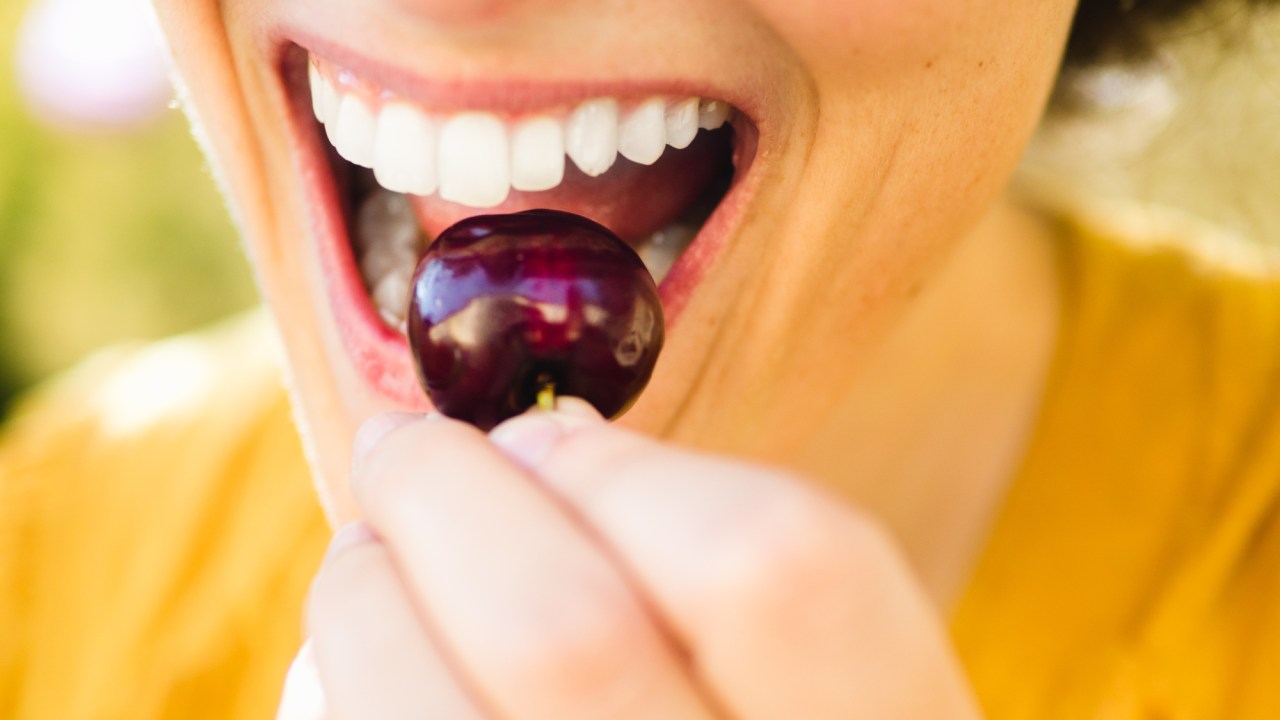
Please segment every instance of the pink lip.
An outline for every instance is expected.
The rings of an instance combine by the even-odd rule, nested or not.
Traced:
[[[314,237],[318,240],[321,265],[337,327],[351,360],[369,384],[391,400],[406,407],[425,411],[431,409],[419,386],[405,337],[382,322],[375,310],[355,264],[321,126],[313,117],[307,84],[304,48],[359,75],[363,78],[423,105],[444,109],[484,108],[510,114],[603,95],[682,94],[722,98],[753,117],[747,98],[741,101],[693,83],[635,84],[567,84],[539,85],[531,82],[431,81],[364,57],[328,41],[295,33],[280,35],[280,64],[286,97],[290,100],[290,142],[301,177]],[[718,256],[750,197],[758,133],[753,123],[735,123],[734,176],[729,192],[659,286],[669,336],[674,333],[687,301]]]

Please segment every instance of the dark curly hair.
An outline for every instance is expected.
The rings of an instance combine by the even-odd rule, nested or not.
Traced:
[[[1214,0],[1080,0],[1066,54],[1066,65],[1078,67],[1109,59],[1125,60],[1141,58],[1148,54],[1156,43],[1156,29],[1187,16],[1193,11],[1220,4]],[[1238,4],[1251,7],[1280,6],[1280,0],[1237,0]]]

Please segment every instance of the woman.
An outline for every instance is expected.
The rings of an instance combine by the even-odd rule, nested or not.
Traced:
[[[1020,202],[1006,185],[1050,95],[1070,38],[1073,62],[1135,47],[1115,24],[1175,14],[1195,2],[1165,3],[1128,14],[1106,3],[918,0],[910,3],[660,2],[609,5],[525,0],[235,0],[199,4],[161,0],[156,6],[187,93],[187,106],[240,222],[286,353],[294,407],[334,538],[310,589],[306,635],[281,716],[467,718],[1266,717],[1280,705],[1262,670],[1280,649],[1269,593],[1280,535],[1269,509],[1280,494],[1280,445],[1272,396],[1280,286],[1166,250],[1136,251],[1102,232]],[[691,220],[706,197],[715,208],[662,281],[669,335],[661,364],[637,405],[613,426],[573,399],[484,432],[424,412],[393,298],[406,222],[428,236],[462,215],[553,205],[620,226],[644,250],[651,234]],[[202,522],[200,565],[182,548],[183,567],[230,567],[205,594],[276,602],[308,563],[316,526],[253,505],[283,473],[260,456],[276,451],[280,407],[252,406],[252,431],[236,425],[230,466],[207,453],[147,469],[195,466],[227,515],[250,514],[289,524],[266,542],[219,531],[196,502],[181,523]],[[262,661],[253,639],[232,646],[216,666],[148,677],[147,713],[260,712],[270,666],[233,676],[231,668]],[[438,149],[411,162],[378,146],[386,106],[411,118],[395,137]],[[263,630],[280,608],[169,637],[184,652],[212,642],[218,627]],[[515,171],[516,134],[535,120],[569,140],[530,145],[536,171]],[[643,107],[661,97],[662,160],[646,158]],[[673,141],[684,99],[697,100],[698,139]],[[160,628],[197,626],[157,599]]]

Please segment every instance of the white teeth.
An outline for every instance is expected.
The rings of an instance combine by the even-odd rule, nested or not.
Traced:
[[[440,136],[439,159],[439,192],[443,199],[478,208],[493,207],[503,202],[509,194],[510,157],[505,126],[497,117],[488,113],[475,112],[455,115],[443,126]]]
[[[406,312],[409,285],[416,267],[421,246],[420,232],[411,202],[406,195],[376,189],[361,205],[357,213],[354,231],[359,268],[363,279],[383,319],[394,328],[402,322]]]
[[[412,280],[411,273],[394,272],[383,277],[373,289],[371,295],[384,321],[393,326],[397,326],[406,319],[409,294],[409,288]]]
[[[349,72],[313,59],[307,66],[312,108],[336,151],[348,161],[372,169],[380,186],[395,192],[423,196],[437,193],[444,199],[478,208],[491,208],[503,203],[512,191],[537,192],[558,188],[564,178],[567,155],[587,176],[598,177],[613,168],[619,154],[636,163],[648,165],[658,161],[668,145],[679,150],[690,146],[700,129],[717,129],[729,119],[732,109],[727,103],[694,97],[671,102],[654,96],[622,114],[615,98],[599,97],[584,101],[566,115],[546,114],[510,121],[488,112],[476,111],[437,115],[366,83]]]
[[[699,107],[699,125],[701,129],[713,130],[722,126],[728,120],[730,108],[728,104],[721,101],[711,100],[702,100]]]
[[[413,207],[408,197],[402,194],[381,190],[373,192],[362,204],[356,218],[356,243],[362,268],[366,270],[365,277],[372,282],[382,276],[397,262],[404,257],[415,258],[419,248],[419,230]]]
[[[378,237],[381,244],[390,241],[395,245],[412,246],[417,242],[416,222],[412,203],[405,195],[393,192],[377,191],[370,193],[357,212],[357,228],[361,237]],[[367,246],[361,245],[362,250]]]
[[[699,108],[700,100],[696,98],[690,98],[673,105],[666,113],[665,118],[667,142],[670,146],[676,149],[684,149],[691,144],[699,129]]]
[[[577,107],[570,116],[566,127],[565,142],[567,154],[586,175],[596,177],[607,171],[615,162],[618,152],[618,106],[615,100],[606,98],[586,101]]]
[[[565,160],[564,131],[560,123],[551,117],[538,117],[521,122],[514,128],[511,141],[511,185],[518,191],[541,191],[557,187],[563,179]]]
[[[659,160],[668,145],[679,150],[690,146],[700,129],[715,129],[726,123],[733,109],[726,103],[694,97],[671,101],[653,96],[621,114],[616,98],[590,98],[566,114],[535,115],[512,121],[482,110],[438,115],[372,86],[349,73],[312,60],[308,67],[311,107],[337,152],[349,162],[372,169],[380,188],[369,194],[357,212],[353,230],[358,269],[379,313],[389,326],[403,330],[412,278],[422,247],[422,236],[411,195],[432,196],[471,207],[490,208],[501,205],[512,191],[539,192],[554,189],[564,181],[567,156],[589,177],[602,175],[615,165],[619,154],[633,162],[648,165]],[[638,245],[652,276],[661,281],[702,223],[686,218],[658,231]]]
[[[365,167],[372,167],[375,136],[375,117],[367,104],[356,95],[347,95],[340,103],[334,126],[332,141],[339,154],[350,162]]]
[[[336,119],[341,98],[333,84],[321,76],[321,88],[320,99],[322,122],[326,123],[330,129],[334,126]]]
[[[309,78],[309,85],[312,102],[312,106],[316,119],[323,123],[327,120],[324,111],[323,94],[327,85],[322,79],[317,67],[314,63],[308,62]]]
[[[392,102],[383,106],[378,116],[373,154],[373,169],[378,183],[386,189],[397,192],[426,196],[435,192],[438,186],[437,167],[437,130],[432,120],[416,108],[404,102]]]
[[[668,273],[682,252],[692,241],[699,229],[696,225],[692,226],[677,222],[652,234],[648,240],[640,246],[637,252],[656,282],[660,282]]]
[[[618,151],[629,160],[645,165],[650,165],[660,158],[666,146],[665,100],[659,96],[646,101],[629,113],[620,126],[618,142]]]

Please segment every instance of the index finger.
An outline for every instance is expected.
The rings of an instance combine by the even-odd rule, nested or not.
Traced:
[[[417,604],[461,670],[502,715],[513,720],[587,717],[705,719],[711,716],[668,641],[610,559],[564,508],[519,466],[497,450],[481,432],[460,423],[438,420],[409,423],[387,433],[357,466],[353,488],[366,517],[386,543]]]

